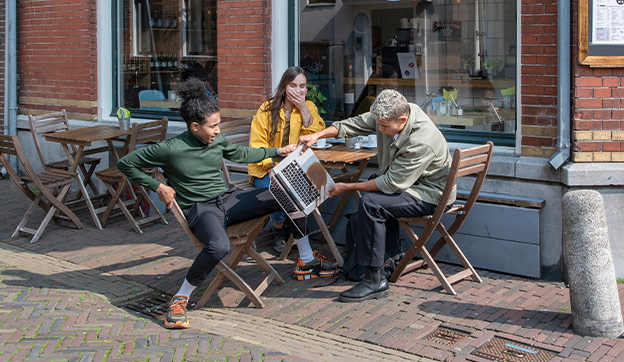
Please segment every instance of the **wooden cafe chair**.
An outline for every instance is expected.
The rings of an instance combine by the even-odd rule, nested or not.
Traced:
[[[112,214],[113,209],[117,206],[136,232],[142,233],[141,226],[155,221],[159,221],[164,225],[168,224],[165,217],[158,209],[150,197],[147,190],[141,186],[137,186],[138,195],[135,195],[132,186],[124,174],[119,171],[116,166],[103,170],[97,171],[96,175],[105,185],[111,197],[102,217],[102,225],[104,226]],[[141,145],[161,142],[166,138],[168,121],[165,116],[163,119],[145,123],[137,123],[133,124],[130,134],[130,138],[122,153],[124,155],[135,150],[137,145]],[[150,209],[154,211],[155,216],[143,216],[140,206],[145,201],[149,205]],[[121,198],[124,189],[128,190],[131,200],[125,201]],[[128,204],[132,204],[132,214],[128,209]],[[153,172],[156,170],[144,170],[147,172]],[[138,218],[135,218],[137,214],[140,214]]]
[[[69,124],[67,115],[65,109],[58,112],[47,113],[35,116],[28,114],[29,123],[36,151],[43,166],[47,169],[58,169],[69,170],[71,166],[67,159],[59,161],[50,162],[46,159],[45,154],[42,150],[40,140],[41,136],[46,134],[69,130]],[[96,166],[100,163],[101,159],[85,156],[81,156],[78,165],[84,177],[85,185],[89,185],[94,193],[97,194],[97,190],[91,178],[95,170]],[[76,152],[75,146],[70,144],[72,152]]]
[[[249,141],[251,130],[251,119],[247,118],[220,123],[220,134],[226,138],[230,143],[249,146]],[[243,190],[254,188],[253,184],[248,180],[250,179],[247,175],[247,165],[237,164],[222,159],[222,167],[224,179],[227,187],[230,188],[235,188]],[[231,169],[245,174],[245,177],[239,180],[233,180],[231,176]]]
[[[76,173],[65,170],[53,168],[48,169],[38,174],[34,172],[19,142],[17,135],[0,135],[0,160],[8,172],[9,176],[22,192],[32,200],[30,205],[11,237],[15,237],[21,232],[32,235],[31,243],[38,241],[47,225],[53,218],[57,218],[69,221],[79,229],[84,227],[77,217],[62,201],[65,197],[72,183],[76,178]],[[47,213],[36,230],[26,226],[37,206],[41,208]],[[17,156],[27,176],[21,178],[8,160],[7,155]],[[37,190],[30,190],[29,183],[33,184]],[[53,189],[60,189],[59,194],[52,193]],[[56,215],[59,211],[65,215]]]
[[[267,223],[269,219],[268,213],[267,215],[232,225],[226,228],[230,243],[233,249],[225,260],[221,260],[216,266],[217,274],[200,298],[196,305],[197,309],[203,307],[207,301],[222,284],[227,279],[237,286],[254,305],[259,308],[263,308],[264,304],[260,297],[274,279],[278,284],[283,284],[284,280],[280,277],[278,273],[254,247],[254,241],[259,233]],[[235,270],[239,263],[245,255],[249,255],[268,274],[254,290]],[[175,199],[172,211],[176,219],[184,231],[191,240],[200,250],[204,248],[204,244],[195,236],[190,228],[184,215]],[[166,184],[164,176],[160,173],[156,173],[156,179],[162,183]]]
[[[390,278],[390,282],[396,282],[405,273],[421,267],[425,264],[432,269],[433,273],[448,293],[457,295],[451,284],[470,276],[473,281],[481,283],[481,279],[459,247],[453,237],[465,220],[475,203],[487,173],[492,153],[493,143],[489,140],[486,144],[468,149],[455,149],[450,172],[443,192],[438,205],[432,215],[412,218],[398,218],[399,223],[411,240],[413,244],[401,259]],[[451,276],[445,276],[434,260],[437,253],[447,244],[463,266],[463,270]],[[457,180],[466,176],[474,177],[471,191],[463,204],[458,202],[447,208],[447,203]],[[440,239],[427,251],[426,243],[436,230],[441,234]],[[448,230],[441,221],[444,215],[454,216],[454,220]],[[416,224],[425,225],[423,230],[418,236],[409,224]],[[413,261],[413,259],[418,253],[422,256],[421,260]]]

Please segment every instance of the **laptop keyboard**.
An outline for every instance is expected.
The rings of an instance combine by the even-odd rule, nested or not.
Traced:
[[[298,211],[297,207],[293,203],[287,195],[284,190],[281,189],[272,179],[269,186],[270,191],[278,202],[282,207],[286,213],[293,213]]]
[[[311,183],[309,179],[305,174],[297,162],[292,162],[282,170],[282,174],[292,186],[294,190],[304,203],[305,206],[309,205],[315,201],[320,195],[315,185]]]

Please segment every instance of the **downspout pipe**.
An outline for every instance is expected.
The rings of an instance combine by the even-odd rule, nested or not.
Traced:
[[[5,15],[5,77],[4,92],[5,96],[4,109],[5,134],[12,135],[17,134],[17,24],[17,0],[9,0],[6,2]],[[17,159],[13,155],[10,159],[13,168],[17,170]]]
[[[570,157],[571,140],[570,113],[570,11],[570,0],[559,0],[557,9],[558,19],[558,29],[557,33],[558,47],[558,77],[557,83],[558,87],[557,91],[558,95],[558,116],[557,114],[558,129],[557,152],[550,158],[549,163],[556,169],[562,166]]]

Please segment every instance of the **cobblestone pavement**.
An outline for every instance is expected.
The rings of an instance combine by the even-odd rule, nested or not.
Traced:
[[[285,279],[285,285],[271,285],[263,295],[265,309],[254,308],[234,286],[228,283],[201,309],[190,309],[191,329],[182,332],[165,330],[155,319],[117,307],[127,300],[153,295],[154,290],[170,294],[176,292],[197,251],[174,221],[165,227],[156,224],[144,228],[144,234],[134,233],[125,219],[115,219],[102,231],[96,231],[86,213],[79,213],[85,222],[86,229],[78,230],[50,224],[37,244],[29,244],[25,237],[10,238],[10,234],[27,207],[26,199],[10,181],[0,182],[0,202],[6,206],[0,216],[0,344],[0,360],[43,359],[104,359],[144,360],[217,359],[238,358],[242,359],[373,360],[389,359],[482,360],[492,343],[503,340],[505,344],[522,348],[551,360],[624,360],[624,339],[591,338],[573,335],[568,290],[562,283],[541,281],[479,270],[483,283],[464,281],[457,284],[457,297],[444,293],[429,269],[408,274],[391,287],[391,295],[388,299],[349,304],[337,302],[337,295],[352,284],[343,280],[319,279],[302,282],[289,279],[293,260],[279,261],[269,253],[271,234],[264,232],[258,241],[258,248]],[[252,285],[263,278],[254,264],[244,261],[237,271]],[[441,265],[448,272],[457,268],[451,265]],[[43,214],[38,213],[34,220],[40,220]],[[620,300],[624,290],[620,285]],[[201,290],[192,297],[198,299]]]

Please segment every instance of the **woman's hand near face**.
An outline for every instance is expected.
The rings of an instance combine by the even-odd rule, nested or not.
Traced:
[[[297,90],[291,88],[287,88],[286,90],[286,94],[287,98],[295,107],[301,111],[304,107],[307,109],[306,101],[305,96],[305,92],[301,92]]]

